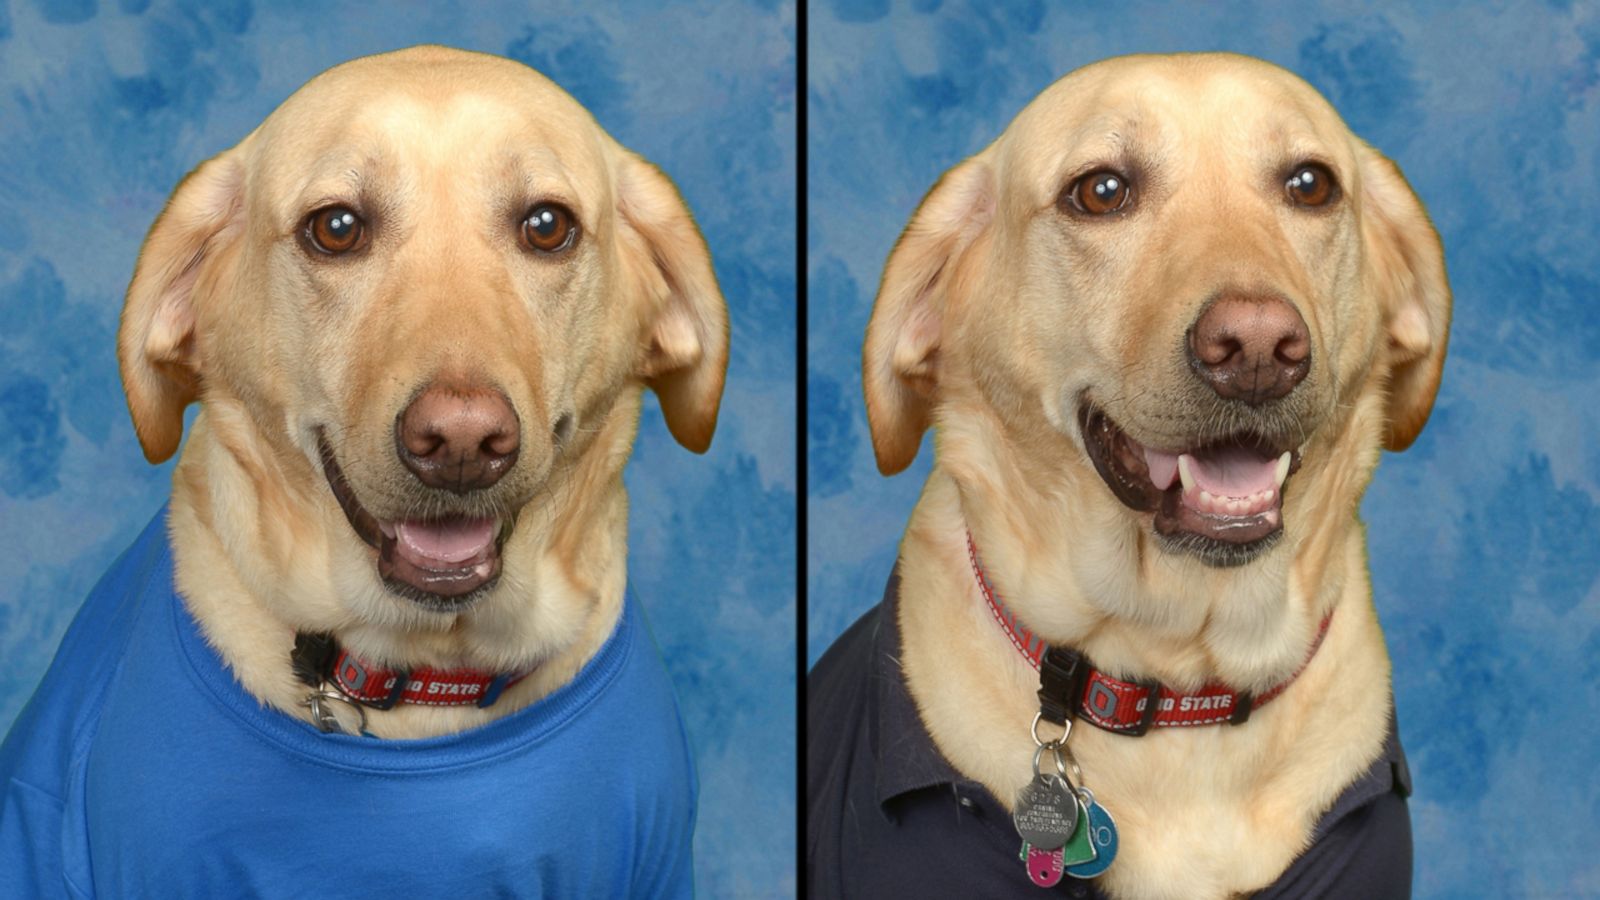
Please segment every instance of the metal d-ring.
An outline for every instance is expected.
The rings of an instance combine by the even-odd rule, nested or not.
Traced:
[[[1065,746],[1072,730],[1073,720],[1069,718],[1065,720],[1063,734],[1058,738],[1048,742],[1060,746]],[[1044,747],[1047,742],[1040,738],[1037,732],[1037,728],[1042,718],[1042,713],[1036,713],[1031,726],[1031,732],[1037,747]]]
[[[346,733],[331,709],[324,706],[325,701],[335,701],[343,703],[354,709],[359,717],[358,734],[365,734],[367,727],[367,720],[363,706],[338,691],[323,684],[309,694],[303,704],[309,707],[315,724],[324,733]]]

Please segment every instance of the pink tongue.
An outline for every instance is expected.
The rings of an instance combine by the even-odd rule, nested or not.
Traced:
[[[1166,491],[1172,484],[1178,473],[1178,455],[1167,453],[1149,448],[1144,448],[1144,453],[1151,482],[1160,491]]]
[[[474,519],[459,518],[432,522],[409,520],[398,523],[396,530],[398,542],[408,555],[445,563],[460,563],[479,555],[487,550],[495,535],[496,520],[492,518]]]
[[[1193,455],[1191,471],[1197,487],[1217,496],[1243,498],[1276,486],[1276,459],[1270,458],[1263,459],[1259,453],[1242,447],[1229,447],[1207,453],[1203,456]]]

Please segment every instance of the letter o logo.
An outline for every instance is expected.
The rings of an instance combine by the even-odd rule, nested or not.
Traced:
[[[346,659],[341,669],[340,675],[342,680],[345,681],[349,690],[359,692],[365,685],[368,678],[367,672],[353,659]]]
[[[1101,682],[1096,681],[1091,683],[1087,704],[1089,708],[1095,715],[1104,719],[1114,719],[1118,704],[1118,699],[1115,693]]]

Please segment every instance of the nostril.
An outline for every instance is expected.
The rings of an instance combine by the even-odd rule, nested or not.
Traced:
[[[1243,344],[1238,340],[1231,337],[1222,337],[1213,341],[1208,348],[1209,352],[1202,352],[1202,360],[1211,365],[1222,365],[1243,351]]]
[[[407,423],[402,423],[401,431],[402,447],[407,453],[420,458],[426,458],[434,455],[445,445],[445,437],[436,431],[413,427],[407,427]]]
[[[519,440],[515,431],[502,428],[484,438],[479,447],[480,452],[489,457],[505,457],[517,452],[519,448]]]
[[[1309,354],[1309,343],[1305,336],[1300,334],[1293,334],[1279,342],[1275,350],[1275,355],[1279,361],[1287,365],[1297,365],[1305,361]]]

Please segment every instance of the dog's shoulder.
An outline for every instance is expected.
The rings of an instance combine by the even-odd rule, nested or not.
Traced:
[[[164,509],[117,559],[91,591],[76,614],[34,696],[15,721],[0,752],[0,784],[9,778],[26,780],[25,767],[39,757],[57,760],[77,742],[87,739],[104,698],[139,632],[139,625],[163,572],[170,578],[170,559],[165,530],[166,518]]]
[[[882,604],[873,606],[835,640],[807,675],[806,695],[807,717],[807,801],[813,824],[818,820],[818,804],[828,804],[840,795],[843,780],[850,776],[851,758],[870,743],[869,719],[876,706],[873,690],[882,667],[881,622],[893,613]]]
[[[70,886],[112,897],[139,893],[138,886],[160,885],[163,896],[293,895],[307,871],[320,873],[332,893],[383,891],[445,895],[461,892],[464,868],[417,869],[418,854],[473,861],[471,885],[521,897],[534,890],[560,896],[688,895],[692,882],[690,847],[698,791],[691,750],[668,673],[632,596],[611,637],[566,685],[524,710],[461,733],[411,742],[319,734],[304,723],[262,705],[239,685],[174,592],[166,535],[160,517],[91,594],[39,691],[0,750],[0,895],[58,896]]]
[[[1017,850],[1003,812],[981,786],[960,775],[939,752],[922,723],[901,671],[897,575],[891,576],[883,602],[867,611],[833,643],[807,676],[807,876],[815,896],[983,896],[1005,880],[996,877]]]
[[[121,554],[88,595],[70,625],[34,695],[14,722],[0,747],[0,872],[28,887],[27,894],[48,896],[61,887],[62,862],[71,862],[72,854],[60,854],[63,820],[98,731],[105,700],[149,617],[152,596],[159,597],[163,572],[170,585],[170,561],[164,508],[145,528],[137,540]]]

